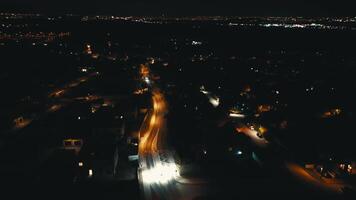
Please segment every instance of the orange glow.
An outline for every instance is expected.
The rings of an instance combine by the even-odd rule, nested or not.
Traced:
[[[323,113],[321,117],[324,118],[328,118],[336,116],[341,114],[342,110],[338,108],[334,109],[332,109]]]
[[[143,77],[148,77],[150,73],[149,69],[146,65],[142,64],[140,66],[140,75]]]
[[[248,130],[248,128],[246,127],[238,127],[235,129],[238,133],[242,133]]]
[[[59,104],[55,104],[51,106],[50,106],[48,110],[50,112],[55,112],[61,109],[62,107],[63,106]]]
[[[156,117],[157,116],[153,115],[150,122],[150,126],[154,126],[156,121]]]
[[[257,113],[269,112],[271,110],[271,106],[269,105],[259,105],[257,111],[259,112]]]
[[[65,92],[65,90],[64,89],[60,89],[60,90],[55,91],[50,94],[49,97],[57,97],[62,96]]]
[[[21,129],[29,125],[32,121],[32,119],[28,119],[23,117],[19,117],[15,119],[14,120],[15,125],[14,128],[17,129]]]
[[[251,92],[251,86],[250,85],[246,85],[243,90],[245,92]]]
[[[138,95],[141,94],[145,94],[143,93],[148,92],[148,88],[143,88],[145,89],[139,89],[135,91],[134,90],[134,94]]]
[[[142,154],[143,153],[148,153],[157,152],[158,150],[158,139],[160,136],[160,131],[163,125],[164,118],[164,114],[166,111],[166,102],[163,95],[159,90],[152,91],[153,110],[147,115],[143,123],[139,132],[140,138],[139,152]]]

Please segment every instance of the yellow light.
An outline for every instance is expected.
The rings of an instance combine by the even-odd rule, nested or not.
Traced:
[[[156,120],[156,115],[153,115],[150,122],[150,126],[153,126],[155,124]]]
[[[260,126],[259,128],[259,132],[262,134],[263,134],[268,130],[264,127]]]
[[[341,109],[335,109],[334,111],[336,115],[339,115],[341,113]]]

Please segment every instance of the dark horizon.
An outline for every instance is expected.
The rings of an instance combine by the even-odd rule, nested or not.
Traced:
[[[74,3],[68,0],[56,1],[47,2],[43,0],[31,0],[27,1],[21,0],[5,0],[0,3],[0,11],[23,12],[37,12],[49,14],[76,13],[74,14],[107,14],[126,15],[141,16],[145,15],[158,16],[164,15],[169,16],[201,16],[205,15],[242,16],[305,16],[309,17],[326,16],[355,16],[356,14],[351,3],[344,0],[338,1],[337,4],[318,0],[313,2],[301,1],[292,1],[286,2],[281,0],[260,2],[256,0],[247,2],[236,2],[229,0],[223,0],[219,2],[211,2],[213,1],[204,2],[197,0],[192,1],[166,2],[159,0],[148,3],[141,0],[128,1],[120,2],[112,0],[106,0],[98,2],[87,2],[83,0],[78,0]]]

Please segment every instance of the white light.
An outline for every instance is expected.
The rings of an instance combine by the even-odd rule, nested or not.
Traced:
[[[192,45],[202,45],[202,42],[196,41],[192,41]]]
[[[96,111],[96,110],[93,106],[91,109],[92,114],[93,113],[97,112]]]
[[[215,98],[211,97],[210,96],[209,101],[214,107],[218,107],[220,104],[220,99],[219,98]]]
[[[154,63],[155,65],[155,59],[151,58],[149,62],[149,63],[153,65]]]
[[[91,169],[89,169],[88,174],[89,177],[92,177],[93,175],[93,170]]]
[[[151,170],[147,169],[145,170],[143,170],[142,173],[142,180],[145,184],[149,184],[154,183],[155,180],[153,176],[152,175]]]
[[[237,153],[238,155],[242,155],[242,151],[238,151]]]
[[[229,117],[234,118],[245,118],[245,115],[243,114],[239,114],[231,113],[230,112]]]
[[[200,88],[200,92],[202,92],[204,94],[209,94],[209,90],[208,92],[205,88],[205,86],[201,86]]]
[[[79,167],[83,167],[83,162],[79,162],[78,165]]]
[[[81,118],[82,117],[78,116],[78,120],[81,120]]]
[[[173,163],[166,163],[162,164],[157,164],[154,168],[150,169],[147,169],[142,171],[142,176],[144,183],[148,184],[157,183],[165,184],[170,181],[176,178],[179,174],[178,167]]]

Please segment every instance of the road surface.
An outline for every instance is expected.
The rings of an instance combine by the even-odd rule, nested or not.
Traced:
[[[339,184],[341,185],[331,184],[325,183],[309,174],[305,168],[299,164],[295,162],[291,161],[285,161],[284,164],[285,169],[293,176],[303,183],[308,185],[318,190],[325,192],[333,193],[333,194],[342,192],[341,191],[340,189],[345,185]],[[248,136],[255,145],[261,148],[268,148],[270,144],[265,138],[261,138],[257,136],[257,131],[251,129],[247,127],[243,127],[238,129],[238,131]]]
[[[173,151],[168,146],[166,142],[167,130],[167,121],[165,116],[168,112],[168,108],[167,103],[163,94],[158,88],[153,86],[152,98],[153,106],[152,110],[148,112],[140,129],[139,134],[140,139],[139,148],[139,162],[138,177],[144,199],[193,199],[198,196],[203,194],[203,188],[197,180],[188,180],[180,176],[179,171],[180,166],[175,161]]]

